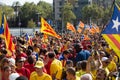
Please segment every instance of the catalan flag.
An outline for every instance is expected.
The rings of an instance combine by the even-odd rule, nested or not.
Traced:
[[[120,10],[118,6],[117,5],[116,3],[114,6],[114,9],[111,20],[110,21],[108,24],[107,26],[106,24],[106,28],[103,30],[102,35],[107,42],[110,46],[115,52],[119,57],[120,59]]]
[[[67,21],[67,26],[66,26],[68,30],[71,30],[72,32],[76,32],[75,27],[72,25],[74,24],[72,24],[68,22]]]
[[[82,28],[84,28],[85,24],[81,21],[80,21],[78,26]]]
[[[47,22],[48,21],[45,21],[42,17],[41,19],[41,23],[42,25],[40,31],[45,34],[50,35],[59,39],[61,38],[54,30]]]
[[[0,29],[1,35],[3,35],[5,39],[6,47],[6,48],[12,52],[14,51],[15,47],[13,41],[12,43],[12,38],[10,32],[7,21],[5,15],[3,15],[2,20],[2,24]]]

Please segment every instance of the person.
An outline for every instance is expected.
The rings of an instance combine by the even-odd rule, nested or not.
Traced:
[[[51,76],[43,72],[44,64],[42,61],[37,61],[34,67],[35,67],[35,71],[31,73],[30,78],[30,80],[52,80]]]
[[[92,80],[92,76],[89,74],[87,73],[83,75],[80,77],[80,80]]]
[[[20,76],[15,79],[16,80],[28,80],[28,78],[24,76]]]
[[[67,77],[65,78],[68,80],[80,80],[79,77],[77,77],[75,73],[75,69],[73,67],[69,67],[68,69],[67,67],[66,73]]]
[[[11,73],[9,76],[9,80],[16,80],[16,77],[17,79],[20,75],[17,73]]]
[[[68,61],[69,53],[71,53],[67,50],[64,50],[62,54],[60,55],[59,59],[62,63],[63,67],[65,67],[66,63],[67,59]]]
[[[20,75],[24,75],[25,76],[29,79],[30,75],[30,73],[29,69],[25,68],[24,65],[24,58],[20,57],[22,58],[16,58],[16,65],[17,69],[16,67],[16,72],[20,74]]]
[[[3,69],[2,76],[2,80],[9,80],[9,76],[11,73],[11,67],[9,66],[5,66]]]
[[[87,60],[90,55],[90,52],[86,50],[83,50],[83,46],[79,43],[76,43],[74,46],[74,48],[77,54],[75,59],[77,64],[78,61]]]
[[[47,57],[49,62],[50,60],[51,63],[49,67],[48,67],[50,71],[50,75],[52,76],[52,80],[53,79],[61,80],[62,72],[62,68],[63,70],[61,61],[57,60],[55,57],[55,53],[53,52],[48,52]]]

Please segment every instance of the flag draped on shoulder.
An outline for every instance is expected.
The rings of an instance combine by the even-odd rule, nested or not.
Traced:
[[[71,30],[72,32],[76,32],[75,27],[72,25],[74,24],[72,24],[68,22],[67,21],[67,26],[66,26],[68,30]]]
[[[0,29],[0,35],[3,35],[4,39],[5,37],[6,48],[12,52],[14,51],[15,47],[13,42],[12,41],[12,37],[10,33],[10,32],[7,21],[5,15],[3,15],[2,20],[1,26]]]
[[[59,39],[61,38],[54,30],[47,22],[48,21],[45,21],[42,17],[41,19],[41,27],[40,32],[51,36],[55,37]]]
[[[114,5],[114,9],[112,17],[109,23],[107,23],[109,24],[105,26],[107,27],[103,30],[102,35],[107,42],[110,46],[115,52],[119,57],[120,59],[120,10],[118,6],[116,5],[118,4]]]

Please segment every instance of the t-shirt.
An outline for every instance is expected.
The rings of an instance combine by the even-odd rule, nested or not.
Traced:
[[[30,76],[30,80],[52,80],[51,76],[45,73],[44,72],[42,76],[38,76],[38,75],[35,71],[33,72],[32,72]]]
[[[56,79],[61,79],[62,71],[62,65],[61,61],[60,61],[56,59],[54,59],[51,64],[50,67],[50,75],[53,75],[54,74]]]

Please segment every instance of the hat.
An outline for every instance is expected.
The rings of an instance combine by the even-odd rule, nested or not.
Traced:
[[[37,61],[35,65],[36,68],[40,68],[44,67],[44,63],[41,61]]]
[[[102,57],[102,59],[100,60],[105,61],[109,59],[106,57]]]
[[[9,75],[9,80],[16,80],[16,78],[20,76],[18,73],[13,73]]]
[[[19,57],[21,58],[16,58],[16,62],[25,61],[25,58],[23,57]]]
[[[10,64],[15,65],[15,59],[11,58],[7,59],[9,60]]]

